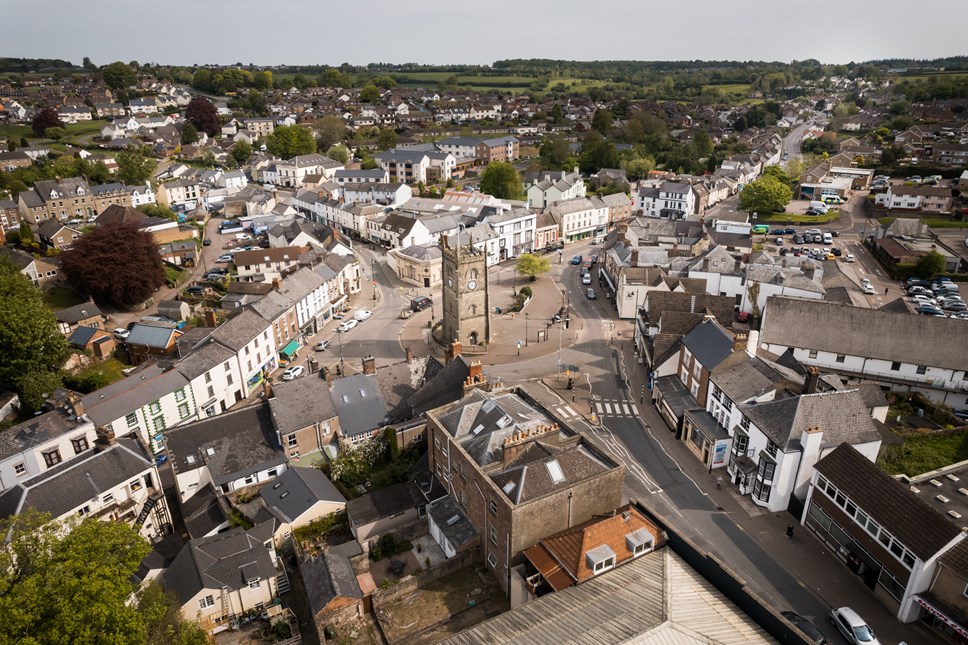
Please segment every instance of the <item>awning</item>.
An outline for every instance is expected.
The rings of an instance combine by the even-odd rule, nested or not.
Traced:
[[[537,544],[525,550],[524,555],[540,573],[546,582],[551,586],[554,591],[559,591],[574,584],[573,580],[551,556],[542,544]]]
[[[283,357],[287,359],[297,352],[300,346],[297,340],[293,339],[279,352]]]
[[[943,605],[933,598],[929,601],[923,594],[915,594],[913,597],[914,601],[944,623],[960,636],[968,638],[968,630],[956,621],[948,616],[946,611],[938,606]]]

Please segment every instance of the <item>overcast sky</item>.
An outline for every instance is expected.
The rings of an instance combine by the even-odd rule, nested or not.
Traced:
[[[833,64],[882,58],[932,58],[967,54],[963,29],[968,19],[968,0],[815,0],[808,2],[765,0],[695,0],[686,3],[661,0],[602,1],[558,0],[487,0],[483,2],[446,2],[422,0],[289,0],[281,3],[262,0],[166,0],[162,2],[87,0],[5,0],[0,4],[5,26],[0,44],[1,56],[65,59],[79,65],[85,55],[100,65],[118,60],[184,65],[250,63],[258,65],[368,63],[486,64],[505,58],[546,58],[576,60],[765,60],[786,62],[813,58]]]

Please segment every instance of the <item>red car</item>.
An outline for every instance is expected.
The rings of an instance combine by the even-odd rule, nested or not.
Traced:
[[[737,312],[737,321],[743,323],[745,323],[749,321],[749,313],[740,311],[742,312]]]

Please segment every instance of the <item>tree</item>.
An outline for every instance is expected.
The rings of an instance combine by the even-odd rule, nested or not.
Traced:
[[[82,62],[82,66],[85,70],[92,71],[97,71],[97,65],[93,64],[90,58],[85,56]]]
[[[267,150],[272,154],[283,159],[288,159],[295,156],[309,154],[316,152],[316,141],[311,130],[300,125],[278,126],[268,137],[266,141]]]
[[[703,158],[708,157],[714,151],[714,144],[708,133],[704,130],[699,130],[694,136],[692,144],[698,157]]]
[[[533,282],[538,275],[548,272],[551,267],[550,261],[545,257],[536,255],[529,253],[524,253],[519,256],[516,264],[516,269],[519,274],[526,276]]]
[[[194,72],[191,82],[192,87],[200,91],[207,92],[211,92],[213,76],[211,71],[205,68],[201,68]]]
[[[196,623],[184,623],[178,614],[169,610],[173,602],[153,588],[142,590],[131,579],[142,558],[150,552],[151,546],[128,523],[104,521],[92,518],[67,524],[50,520],[49,516],[30,510],[3,522],[2,528],[8,540],[0,554],[3,576],[0,582],[0,610],[5,615],[0,630],[0,641],[37,643],[98,642],[132,645],[148,642],[193,645],[204,643],[204,634]]]
[[[62,127],[51,127],[44,130],[44,137],[52,140],[57,141],[66,136],[66,129]]]
[[[204,132],[210,136],[216,135],[220,129],[220,123],[216,109],[212,102],[202,97],[195,97],[189,103],[186,109],[185,119],[195,127],[200,132]]]
[[[926,254],[920,257],[916,264],[915,271],[917,275],[923,278],[930,278],[945,271],[945,257],[933,249]]]
[[[142,204],[135,208],[150,217],[155,217],[167,219],[173,221],[178,221],[178,215],[168,207],[158,204]]]
[[[344,164],[348,163],[350,156],[350,152],[348,148],[341,144],[337,144],[330,147],[326,150],[326,156],[334,160],[339,161]]]
[[[118,153],[115,160],[118,167],[117,176],[120,181],[129,185],[143,185],[150,179],[157,165],[155,160],[145,156],[144,151],[138,148],[129,148]]]
[[[613,143],[601,137],[598,132],[593,130],[587,134],[583,140],[579,157],[579,166],[582,172],[593,173],[603,168],[616,168],[618,164],[618,157]]]
[[[20,239],[21,243],[26,246],[34,242],[35,240],[33,232],[28,222],[24,221],[21,221],[19,229]]]
[[[372,103],[380,100],[381,96],[379,88],[372,84],[368,84],[360,90],[359,101],[366,103]]]
[[[265,115],[267,111],[266,106],[266,101],[262,93],[255,89],[251,89],[248,94],[247,101],[249,109],[254,113],[260,115]]]
[[[645,179],[650,171],[655,170],[655,160],[649,157],[637,158],[629,160],[625,165],[627,177],[631,180]]]
[[[609,136],[611,132],[613,117],[612,113],[608,110],[604,109],[597,109],[594,115],[591,123],[591,127],[605,137]]]
[[[775,176],[766,175],[745,186],[741,192],[739,200],[740,208],[748,212],[770,213],[783,211],[792,198],[792,190],[789,185],[780,182]]]
[[[792,185],[795,181],[795,179],[790,177],[781,167],[773,165],[775,166],[769,166],[764,170],[763,175],[773,177],[783,184]]]
[[[100,226],[77,240],[71,250],[63,252],[60,256],[68,283],[82,293],[101,300],[124,306],[130,306],[144,301],[159,287],[165,283],[165,274],[162,262],[152,235],[141,231],[132,223],[118,223]]]
[[[543,140],[539,150],[539,154],[543,165],[546,169],[557,170],[565,169],[569,171],[573,170],[573,167],[565,167],[567,159],[571,156],[571,150],[569,142],[559,133],[549,138]]]
[[[315,120],[312,127],[317,136],[319,149],[327,149],[343,140],[346,135],[346,125],[342,118],[334,115],[327,115]]]
[[[3,359],[0,363],[0,388],[16,391],[22,394],[26,385],[25,378],[28,374],[57,373],[69,353],[66,341],[58,329],[54,315],[43,303],[40,291],[7,259],[1,259],[0,264],[0,355]],[[25,402],[25,406],[32,407],[35,401]]]
[[[492,195],[499,199],[520,199],[523,195],[523,182],[518,172],[511,163],[503,162],[491,162],[484,170],[481,175],[480,188],[481,192]]]
[[[376,160],[371,156],[365,156],[361,162],[361,169],[365,170],[369,170],[374,169],[378,167]]]
[[[563,121],[564,117],[563,110],[560,104],[556,102],[553,106],[550,115],[551,119],[553,123],[559,123]]]
[[[231,149],[231,155],[238,165],[243,165],[249,158],[252,155],[253,151],[252,145],[245,141],[238,141]]]
[[[182,145],[190,145],[196,143],[200,137],[195,126],[190,122],[186,122],[182,128],[181,137],[181,141]]]
[[[45,131],[49,128],[58,127],[63,128],[64,124],[60,119],[56,111],[50,108],[45,108],[36,114],[31,124],[33,133],[37,136],[43,136]]]
[[[397,134],[392,128],[381,128],[377,136],[377,145],[380,150],[388,150],[395,147],[397,143]]]
[[[137,80],[135,73],[130,66],[120,61],[118,61],[102,67],[102,74],[105,82],[111,89],[116,90],[127,88],[135,84]]]

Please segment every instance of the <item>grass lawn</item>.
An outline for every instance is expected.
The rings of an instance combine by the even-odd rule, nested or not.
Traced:
[[[907,437],[903,445],[890,446],[878,463],[889,475],[904,474],[912,476],[931,471],[958,462],[968,460],[968,431],[948,435],[928,434]]]
[[[840,216],[840,212],[836,210],[832,210],[824,215],[813,216],[809,215],[802,215],[783,213],[775,213],[768,216],[760,216],[756,219],[758,224],[786,223],[805,224],[815,223],[816,224],[822,224],[836,221]]]
[[[33,137],[33,132],[31,127],[27,125],[11,124],[2,124],[0,127],[0,137],[4,137],[8,139],[14,139],[19,144],[19,140],[24,137],[31,138]]]
[[[85,302],[85,298],[69,287],[61,286],[56,286],[42,293],[42,297],[45,305],[54,311],[56,311]]]
[[[704,91],[712,89],[718,90],[725,95],[733,95],[739,98],[745,97],[749,92],[750,88],[750,84],[722,84],[720,85],[704,85],[703,88]]]

